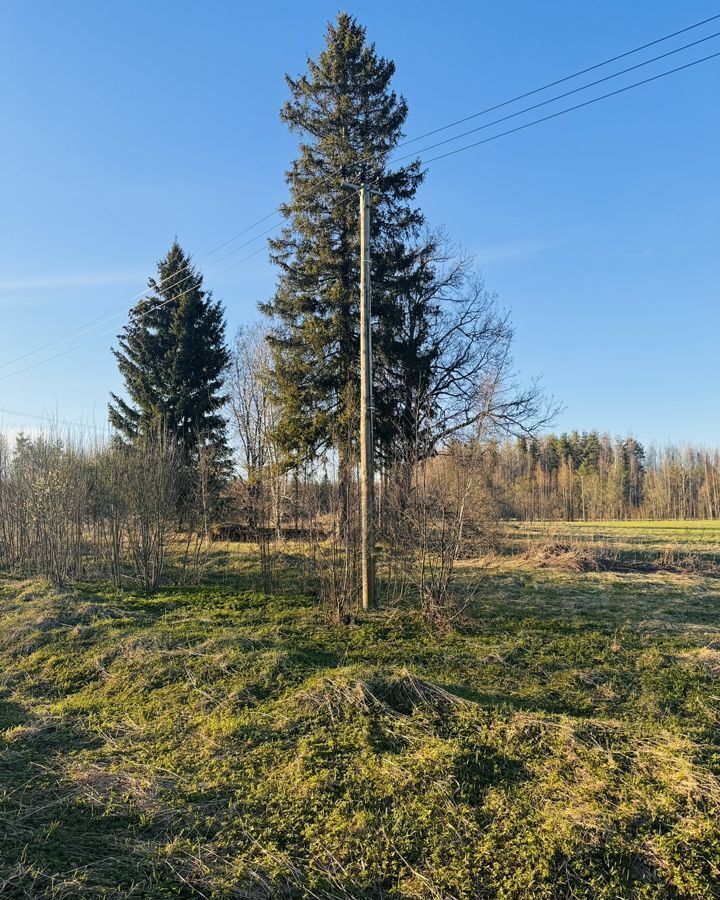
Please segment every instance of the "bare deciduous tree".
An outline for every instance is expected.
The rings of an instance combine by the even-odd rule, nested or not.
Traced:
[[[491,432],[532,434],[557,415],[557,405],[543,393],[537,380],[522,388],[515,377],[511,350],[514,333],[508,314],[499,308],[496,298],[486,290],[483,280],[473,269],[472,257],[454,251],[441,236],[422,242],[415,266],[427,272],[426,277],[411,280],[413,291],[404,296],[400,344],[421,345],[406,368],[402,359],[388,361],[385,376],[402,383],[403,403],[397,411],[394,439],[389,440],[391,461],[430,456],[451,438]],[[433,310],[431,317],[419,317],[417,310]]]
[[[272,356],[267,340],[267,329],[257,324],[238,331],[232,352],[229,381],[229,401],[239,452],[238,458],[239,478],[235,485],[234,498],[237,512],[246,519],[249,532],[254,535],[259,547],[264,589],[269,589],[274,568],[274,554],[271,537],[273,530],[275,543],[280,539],[283,506],[287,491],[287,472],[275,436],[278,413],[269,388],[272,362]]]

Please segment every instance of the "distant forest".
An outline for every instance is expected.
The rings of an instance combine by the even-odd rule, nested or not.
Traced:
[[[483,456],[484,477],[497,513],[502,518],[527,520],[714,519],[720,516],[720,452],[689,445],[646,448],[632,437],[618,438],[592,431],[587,433],[549,434],[538,438],[488,444]]]

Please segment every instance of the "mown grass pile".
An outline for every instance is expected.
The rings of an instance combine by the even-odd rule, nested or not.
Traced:
[[[720,890],[720,737],[718,730],[720,659],[720,585],[696,575],[536,571],[515,566],[489,573],[465,620],[448,632],[429,631],[411,610],[380,611],[342,629],[328,626],[310,598],[244,592],[241,577],[202,588],[174,588],[150,597],[87,584],[61,593],[37,582],[2,581],[0,599],[0,897],[396,898],[717,897]]]

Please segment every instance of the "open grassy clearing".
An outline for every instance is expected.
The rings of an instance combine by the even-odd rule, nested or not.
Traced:
[[[502,545],[507,553],[519,554],[552,542],[564,544],[574,548],[585,549],[606,562],[639,566],[643,565],[664,568],[699,567],[714,574],[720,573],[720,525],[717,520],[673,521],[573,522],[510,522],[503,525]]]
[[[88,584],[60,593],[38,582],[4,579],[0,594],[0,897],[237,897],[241,898],[718,897],[720,887],[720,581],[694,574],[537,571],[518,559],[483,570],[469,561],[466,574],[484,572],[478,593],[464,620],[448,632],[428,631],[411,609],[370,614],[344,630],[327,626],[313,600],[288,592],[270,596],[255,593],[256,575],[247,559],[227,557],[223,578],[202,587],[169,588],[152,596]]]
[[[644,544],[660,549],[676,543],[700,545],[720,552],[720,523],[716,520],[684,520],[652,521],[629,520],[625,521],[589,521],[519,522],[507,523],[508,530],[544,540],[550,532],[580,539],[611,540]]]

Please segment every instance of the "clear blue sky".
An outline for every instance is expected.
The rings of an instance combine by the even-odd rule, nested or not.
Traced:
[[[286,96],[283,74],[302,72],[306,55],[319,52],[326,22],[340,7],[322,2],[260,4],[129,0],[120,4],[0,0],[0,365],[127,301],[140,290],[175,236],[198,258],[273,208],[284,196],[283,172],[294,154],[294,141],[279,121],[278,110]],[[522,375],[543,374],[546,388],[567,406],[557,427],[632,432],[642,440],[685,440],[720,445],[719,381],[720,285],[720,58],[709,63],[432,165],[419,199],[430,221],[477,255],[488,285],[511,311],[517,332],[515,356]],[[381,53],[397,61],[396,87],[410,102],[409,137],[719,12],[720,4],[658,0],[610,0],[605,3],[497,1],[432,4],[368,2],[353,8]],[[79,350],[9,378],[12,367],[0,368],[0,406],[30,413],[51,412],[67,419],[104,422],[108,392],[120,386],[110,347],[122,314]],[[271,293],[274,277],[264,251],[224,274],[213,274],[261,245],[257,242],[222,263],[200,262],[208,285],[226,304],[230,335],[240,324],[257,318],[256,304]],[[720,49],[718,38],[652,68],[655,72]],[[650,52],[646,57],[720,29],[719,21]],[[68,342],[23,361],[16,369],[71,346]],[[5,427],[33,421],[4,414]],[[647,76],[641,71],[595,92]]]

